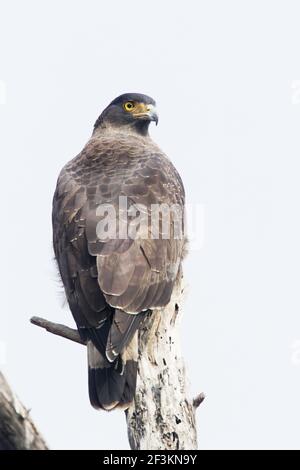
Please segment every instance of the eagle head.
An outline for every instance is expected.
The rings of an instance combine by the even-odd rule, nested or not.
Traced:
[[[100,126],[107,126],[120,127],[127,126],[142,134],[147,134],[149,125],[152,120],[157,124],[158,122],[158,115],[156,109],[156,103],[152,98],[144,94],[130,93],[126,93],[114,99],[104,110],[95,123],[94,129],[96,129]]]

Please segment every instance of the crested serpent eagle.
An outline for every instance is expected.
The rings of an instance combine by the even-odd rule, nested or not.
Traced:
[[[153,309],[163,308],[169,303],[173,289],[180,275],[184,248],[184,236],[177,236],[175,225],[183,227],[183,216],[178,225],[178,211],[170,210],[168,215],[169,229],[164,229],[164,211],[159,209],[156,224],[157,234],[149,221],[157,206],[166,208],[175,207],[184,210],[184,189],[180,176],[169,159],[151,139],[148,130],[150,121],[159,122],[154,99],[142,94],[128,93],[116,98],[102,113],[95,124],[92,136],[79,155],[66,164],[59,175],[53,201],[53,240],[55,255],[69,305],[81,338],[87,343],[88,355],[88,377],[90,402],[96,408],[108,410],[128,407],[135,394],[138,361],[137,336],[141,320],[146,321]],[[124,222],[127,222],[127,231],[124,236]],[[136,212],[132,217],[132,207]]]

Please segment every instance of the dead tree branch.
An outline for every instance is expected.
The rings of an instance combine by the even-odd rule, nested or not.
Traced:
[[[80,336],[77,330],[68,327],[64,325],[55,323],[39,317],[34,316],[30,319],[31,323],[42,328],[51,333],[65,338],[83,345],[87,344],[85,342],[81,340]]]
[[[162,310],[155,310],[145,322],[139,333],[139,363],[137,387],[135,399],[126,414],[128,427],[129,442],[132,449],[151,450],[190,450],[197,449],[197,438],[195,414],[196,410],[196,403],[187,398],[188,394],[186,382],[186,373],[180,345],[180,323],[183,298],[183,290],[179,285],[173,293],[170,303]],[[201,402],[205,397],[201,395]],[[200,404],[200,399],[196,402]]]
[[[28,411],[12,391],[2,373],[0,371],[0,450],[47,450],[47,445],[35,426],[30,416],[30,409]]]

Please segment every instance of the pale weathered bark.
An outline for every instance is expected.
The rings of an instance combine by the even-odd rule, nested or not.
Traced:
[[[29,414],[29,412],[15,395],[12,391],[2,373],[0,371],[0,450],[46,450],[47,446],[44,440],[36,428]]]
[[[139,332],[139,359],[137,387],[135,400],[127,411],[128,437],[132,449],[151,450],[173,450],[177,449],[186,450],[197,449],[197,437],[195,417],[195,410],[204,398],[202,394],[193,401],[188,400],[185,369],[180,346],[180,323],[183,295],[183,289],[179,286],[174,291],[171,301],[167,307],[162,310],[153,311],[145,321]]]
[[[162,310],[155,310],[146,317],[139,331],[138,341],[139,349],[139,361],[136,396],[134,401],[126,413],[129,441],[131,449],[158,450],[190,450],[197,449],[197,437],[195,417],[196,409],[204,399],[204,395],[200,394],[193,400],[188,399],[184,361],[182,357],[180,343],[180,319],[182,311],[183,291],[182,286],[177,286],[173,293],[171,301],[167,307]],[[80,338],[78,332],[63,325],[53,323],[42,318],[34,317],[30,321],[38,326],[43,327],[49,332],[79,343],[84,344]]]

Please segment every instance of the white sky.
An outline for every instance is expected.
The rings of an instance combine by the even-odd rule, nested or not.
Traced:
[[[299,186],[300,120],[299,1],[162,1],[26,0],[0,1],[0,66],[1,244],[2,249],[1,290],[0,366],[21,399],[31,409],[32,416],[52,448],[128,448],[124,415],[120,413],[108,414],[94,411],[88,402],[86,360],[84,348],[45,333],[28,322],[31,315],[38,315],[72,325],[71,315],[67,308],[62,309],[60,289],[52,259],[51,234],[51,201],[59,169],[78,153],[89,138],[94,121],[110,100],[125,91],[143,92],[156,98],[160,114],[160,124],[151,134],[171,158],[183,177],[189,201],[204,208],[204,242],[202,248],[191,252],[184,268],[189,287],[183,327],[183,343],[191,384],[191,395],[204,391],[208,396],[198,413],[200,449],[279,448],[300,448],[299,424],[300,364],[300,257]]]

